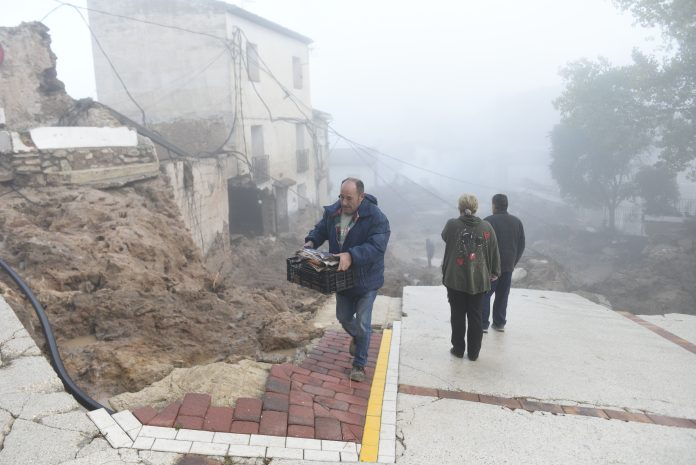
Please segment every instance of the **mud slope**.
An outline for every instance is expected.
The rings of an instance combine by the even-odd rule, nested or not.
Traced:
[[[191,366],[212,361],[252,358],[260,351],[288,348],[307,342],[315,333],[307,323],[319,295],[285,282],[284,256],[287,252],[282,243],[250,244],[271,258],[265,263],[246,247],[240,252],[233,246],[222,247],[216,253],[217,267],[207,270],[183,223],[162,179],[155,179],[119,189],[99,190],[83,187],[65,187],[26,189],[6,194],[0,199],[0,254],[30,285],[49,315],[67,368],[75,380],[93,396],[102,397],[140,389],[166,375],[175,367]],[[40,327],[33,311],[3,275],[0,290],[39,344],[43,344]]]

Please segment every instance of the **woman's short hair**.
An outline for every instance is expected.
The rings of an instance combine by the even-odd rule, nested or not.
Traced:
[[[474,214],[478,209],[478,201],[477,197],[472,194],[465,193],[461,195],[458,202],[458,206],[460,213],[466,213],[467,210],[469,210],[470,214]]]

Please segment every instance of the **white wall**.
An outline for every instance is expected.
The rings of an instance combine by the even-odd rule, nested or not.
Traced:
[[[194,241],[205,254],[219,234],[228,235],[228,204],[227,179],[236,175],[236,161],[226,158],[202,158],[188,161],[192,176],[192,189],[185,186],[185,162],[180,160],[163,163],[164,169],[169,178],[170,184],[173,190],[175,200],[179,206],[185,223],[188,228]]]

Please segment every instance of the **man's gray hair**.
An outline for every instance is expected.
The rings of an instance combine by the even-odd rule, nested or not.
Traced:
[[[346,182],[351,182],[355,184],[356,186],[358,195],[362,195],[364,192],[364,183],[360,179],[353,177],[348,177],[341,182],[341,185]]]

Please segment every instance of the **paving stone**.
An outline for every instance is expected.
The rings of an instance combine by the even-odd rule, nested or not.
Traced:
[[[287,434],[288,418],[288,412],[270,411],[263,410],[259,427],[259,434],[275,436],[284,436]]]
[[[357,453],[349,452],[340,452],[341,461],[344,462],[358,462],[359,458]]]
[[[406,394],[422,396],[439,397],[437,389],[432,388],[428,388],[416,386],[404,385],[403,384],[399,386],[399,392]]]
[[[343,400],[339,400],[333,397],[320,396],[316,396],[314,400],[318,404],[329,409],[347,411],[350,405],[349,403]]]
[[[640,413],[635,413],[605,409],[604,411],[611,419],[615,419],[625,421],[637,422],[648,423],[653,423],[647,415]]]
[[[290,405],[289,409],[288,418],[288,424],[297,425],[301,425],[313,427],[314,425],[314,411],[312,407],[296,405]]]
[[[219,456],[223,456],[227,455],[229,449],[229,445],[227,444],[204,442],[193,442],[189,453],[193,454],[208,455]]]
[[[266,457],[269,458],[297,459],[303,459],[304,451],[301,449],[293,449],[282,447],[268,447],[266,451]]]
[[[211,406],[206,413],[203,424],[203,429],[208,431],[223,432],[228,432],[231,426],[234,410],[230,407],[219,407]]]
[[[308,393],[315,395],[330,397],[334,397],[336,393],[332,390],[312,385],[306,383],[302,388],[302,390]]]
[[[305,392],[294,389],[290,391],[289,398],[289,402],[291,405],[293,404],[305,406],[312,406],[314,401],[314,397],[310,394]]]
[[[163,439],[159,438],[155,440],[151,450],[168,452],[183,453],[188,453],[192,445],[191,441],[181,441],[170,439]]]
[[[340,383],[340,380],[339,383],[325,382],[323,383],[322,387],[332,390],[338,393],[342,393],[350,395],[354,393],[354,388]]]
[[[346,423],[341,423],[342,433],[342,438],[344,441],[355,442],[359,442],[362,440],[363,432],[363,426],[359,425],[353,425]]]
[[[330,410],[317,403],[314,403],[313,407],[315,418],[318,417],[332,417]]]
[[[379,454],[378,457],[377,462],[380,463],[395,463],[395,456],[391,455],[383,455]]]
[[[522,405],[518,399],[501,397],[497,396],[492,396],[480,394],[479,396],[480,402],[490,404],[503,406],[512,409],[521,409]]]
[[[367,406],[365,405],[359,405],[351,404],[348,410],[351,413],[355,413],[359,415],[365,416],[367,412]]]
[[[291,377],[294,378],[295,373],[296,374],[308,376],[311,372],[310,370],[305,369],[298,366],[292,366],[293,374]]]
[[[91,411],[86,413],[88,417],[89,417],[99,430],[103,431],[108,428],[115,426],[118,426],[116,422],[107,411],[103,408]]]
[[[364,399],[369,399],[371,393],[370,390],[360,389],[354,389],[354,391],[353,395],[355,395],[357,397],[366,398]]]
[[[562,409],[565,413],[577,415],[588,416],[606,419],[609,419],[609,417],[602,409],[577,406],[564,406]]]
[[[362,405],[367,406],[368,400],[362,397],[343,393],[339,393],[335,395],[335,399],[347,402],[351,404]]]
[[[186,429],[182,429],[178,431],[175,439],[180,440],[196,442],[212,442],[214,437],[214,433],[213,432],[197,430]]]
[[[293,372],[292,366],[288,364],[284,364],[280,365],[272,365],[270,372],[270,376],[278,378],[284,380],[290,380]]]
[[[652,414],[648,414],[648,417],[656,424],[667,426],[679,427],[692,428],[696,428],[696,422],[688,419],[672,417],[660,415]]]
[[[396,446],[396,439],[384,439],[380,438],[379,445],[379,455],[390,456],[395,456]]]
[[[321,380],[307,375],[297,375],[293,376],[293,381],[295,381],[299,382],[303,384],[307,384],[316,386],[320,387],[323,385],[324,381]]]
[[[219,443],[241,445],[248,445],[250,441],[250,434],[224,433],[216,432],[212,442]]]
[[[177,401],[170,404],[166,407],[147,423],[147,424],[151,426],[168,427],[173,427],[180,408],[182,403]]]
[[[178,415],[174,423],[174,428],[195,429],[203,429],[204,418],[196,416],[188,416]]]
[[[237,400],[234,410],[233,416],[234,420],[251,421],[259,422],[260,420],[262,406],[262,402],[260,399],[248,398],[242,398]]]
[[[182,404],[178,413],[179,415],[204,417],[208,408],[211,403],[211,397],[209,394],[191,393],[187,393],[184,397]]]
[[[282,394],[274,392],[266,392],[263,397],[263,410],[271,410],[281,412],[288,412],[289,404],[289,396],[286,394]]]
[[[348,423],[354,425],[363,425],[365,422],[365,416],[352,413],[344,411],[334,410],[330,410],[333,417],[344,423]]]
[[[304,450],[304,460],[317,461],[323,461],[336,462],[340,461],[340,452],[336,451],[309,450],[308,450]]]
[[[147,425],[157,414],[157,412],[154,408],[150,406],[146,406],[133,410],[133,414],[143,425]]]
[[[230,445],[228,451],[228,455],[232,457],[253,457],[264,458],[266,451],[266,446],[236,445]]]
[[[315,417],[315,436],[317,439],[332,440],[342,440],[342,435],[341,424],[336,418],[330,417]]]
[[[290,388],[290,379],[283,379],[276,377],[272,376],[267,379],[266,386],[266,391],[280,393],[285,395],[289,394]]]
[[[257,434],[259,431],[259,422],[241,421],[234,420],[230,428],[230,433],[253,434]]]
[[[340,383],[341,378],[339,377],[334,377],[327,374],[317,373],[313,373],[309,376],[322,380],[323,382],[327,382],[336,384]]]
[[[524,399],[520,399],[520,401],[522,408],[531,412],[535,411],[539,411],[548,412],[556,414],[562,414],[564,413],[563,409],[560,405],[542,402],[532,401]]]
[[[291,448],[321,450],[321,440],[316,439],[306,438],[288,437],[286,440],[286,447]]]
[[[287,434],[288,438],[292,437],[299,438],[314,438],[315,436],[314,427],[311,427],[299,425],[288,425],[288,430]]]

